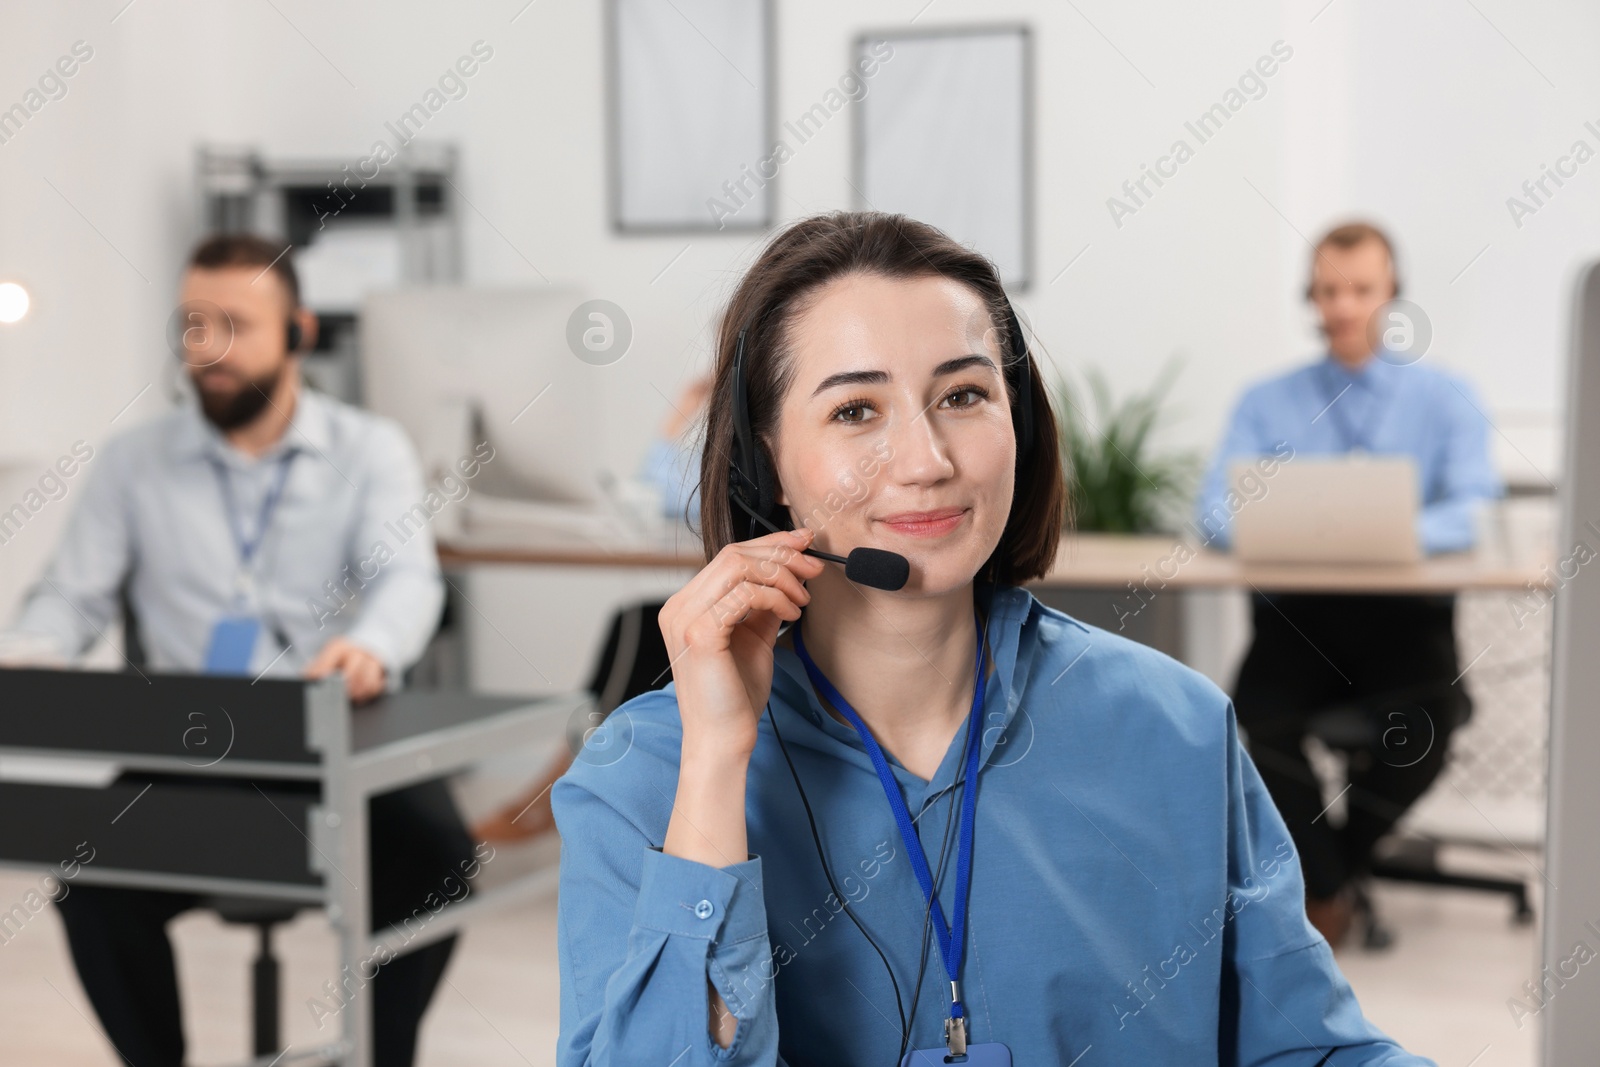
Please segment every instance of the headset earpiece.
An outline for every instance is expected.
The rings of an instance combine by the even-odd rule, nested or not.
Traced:
[[[1034,436],[1034,416],[1032,394],[1032,370],[1030,356],[1020,322],[1010,302],[1006,300],[1009,339],[1005,376],[1010,383],[1016,399],[1012,412],[1017,448],[1016,469],[1019,473],[1032,451]]]
[[[287,319],[286,328],[286,343],[287,351],[292,354],[299,351],[303,340],[303,334],[300,324],[294,317]]]
[[[764,517],[780,530],[794,529],[786,508],[777,507],[777,479],[760,445],[756,440],[750,423],[747,378],[745,369],[747,328],[742,328],[739,334],[733,367],[733,416],[734,430],[731,446],[729,489],[732,515],[744,524],[748,536],[739,540],[761,536],[767,532],[744,508]]]

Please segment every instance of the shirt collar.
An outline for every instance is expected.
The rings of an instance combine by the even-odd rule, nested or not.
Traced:
[[[1025,675],[1037,642],[1025,639],[1036,630],[1035,614],[1042,609],[1029,590],[1014,585],[994,588],[987,625],[988,640],[994,667],[987,679],[981,728],[980,763],[987,763],[997,745],[1003,743],[1022,696],[1014,680]],[[786,734],[785,739],[859,763],[871,772],[873,766],[855,729],[838,721],[825,711],[796,652],[780,645],[774,647],[775,665],[773,684],[774,713],[780,705],[788,709],[810,726],[798,739]],[[966,734],[961,730],[921,797],[907,795],[913,812],[957,782]],[[922,782],[890,755],[891,765],[903,786],[922,788]]]
[[[1386,358],[1387,350],[1380,347],[1358,370],[1351,370],[1332,355],[1331,351],[1325,353],[1320,365],[1320,370],[1339,390],[1351,386],[1367,389],[1385,389],[1391,381],[1391,373],[1397,365]]]
[[[298,389],[294,413],[283,436],[261,455],[262,460],[272,460],[288,451],[309,449],[319,454],[326,454],[332,442],[332,413],[327,399],[302,381]],[[241,453],[228,443],[222,432],[204,416],[197,401],[182,406],[173,443],[173,454],[176,459],[202,459],[238,463]]]

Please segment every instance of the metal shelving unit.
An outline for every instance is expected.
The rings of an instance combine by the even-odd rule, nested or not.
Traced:
[[[357,154],[345,159],[276,159],[250,147],[201,146],[197,158],[198,213],[196,238],[208,233],[246,231],[287,240],[301,257],[316,255],[319,241],[346,239],[360,230],[393,243],[398,253],[392,284],[453,283],[462,280],[461,223],[456,183],[458,153],[452,145],[412,141],[385,163]],[[320,318],[317,346],[307,356],[304,373],[317,388],[351,402],[362,402],[359,351],[359,304],[345,295],[326,297],[313,282],[312,272],[301,269],[305,302]]]

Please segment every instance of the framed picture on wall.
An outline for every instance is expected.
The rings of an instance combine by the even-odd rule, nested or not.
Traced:
[[[760,230],[772,224],[776,174],[767,175],[761,165],[773,147],[773,0],[607,0],[607,44],[610,201],[613,227],[623,233]]]
[[[994,260],[1008,289],[1026,289],[1032,277],[1032,45],[1027,26],[946,27],[929,31],[864,34],[856,40],[856,58],[885,54],[866,97],[858,105],[853,162],[857,207],[902,213],[932,224]]]

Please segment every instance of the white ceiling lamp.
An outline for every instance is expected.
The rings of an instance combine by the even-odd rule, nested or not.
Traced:
[[[30,305],[30,298],[26,289],[21,285],[14,282],[2,282],[0,286],[0,324],[10,324],[19,321],[26,313]]]

